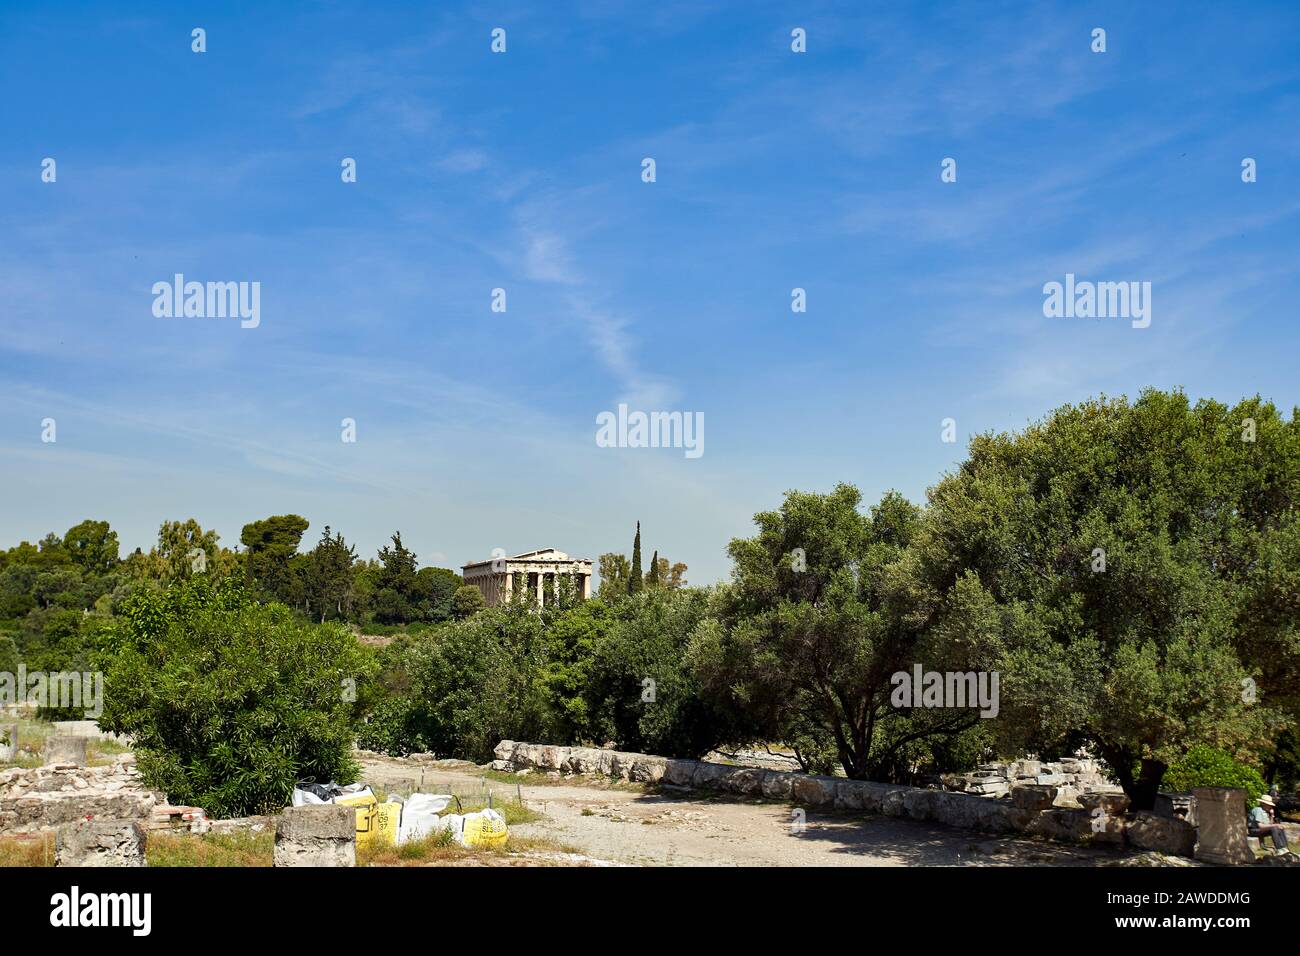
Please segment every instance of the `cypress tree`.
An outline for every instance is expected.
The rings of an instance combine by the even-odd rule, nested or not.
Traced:
[[[644,583],[642,574],[640,525],[638,520],[634,541],[632,561],[632,566],[628,581],[628,595],[634,594],[642,590]]]
[[[657,548],[653,554],[650,568],[646,573],[646,584],[649,589],[657,588],[660,584],[658,558]]]

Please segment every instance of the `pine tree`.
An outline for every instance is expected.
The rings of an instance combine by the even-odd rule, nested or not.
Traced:
[[[631,572],[628,579],[628,594],[634,594],[642,590],[644,586],[641,557],[641,542],[640,525],[638,520],[634,540]]]

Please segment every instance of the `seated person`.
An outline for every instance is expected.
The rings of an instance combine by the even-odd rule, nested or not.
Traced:
[[[1251,836],[1262,837],[1271,836],[1276,850],[1280,853],[1287,852],[1288,848],[1286,830],[1278,824],[1276,817],[1276,806],[1272,796],[1265,794],[1260,797],[1259,805],[1248,812],[1248,831]]]

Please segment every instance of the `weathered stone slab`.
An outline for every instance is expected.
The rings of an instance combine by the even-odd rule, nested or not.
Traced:
[[[639,755],[631,764],[628,779],[634,782],[645,783],[657,783],[662,780],[666,772],[668,762],[666,758],[647,755]]]
[[[1157,815],[1183,819],[1194,826],[1197,822],[1195,812],[1195,800],[1190,792],[1158,792],[1152,809]]]
[[[1189,857],[1193,855],[1196,839],[1196,828],[1178,817],[1164,817],[1149,811],[1138,811],[1125,830],[1127,841],[1133,846],[1166,854]]]
[[[1125,812],[1131,803],[1127,795],[1121,792],[1117,793],[1107,793],[1093,792],[1079,794],[1077,800],[1083,808],[1090,811],[1099,809],[1108,815],[1117,816]]]
[[[1254,862],[1254,855],[1248,847],[1245,802],[1246,790],[1231,788],[1197,788],[1193,791],[1196,807],[1197,840],[1194,851],[1195,859],[1222,865],[1240,865]]]
[[[744,795],[758,795],[762,793],[762,785],[767,772],[758,768],[741,767],[735,768],[720,781],[721,786],[729,792]]]
[[[599,774],[601,761],[601,751],[594,748],[570,748],[567,768],[569,772],[590,775]]]
[[[761,786],[762,795],[770,799],[791,800],[793,791],[793,780],[796,774],[785,772],[771,772],[763,780]]]
[[[699,761],[687,759],[668,759],[666,765],[663,782],[678,786],[691,787],[694,775],[699,765]]]
[[[1031,810],[1045,810],[1052,806],[1058,794],[1058,788],[1049,786],[1029,785],[1014,788],[1011,792],[1012,803],[1016,808]]]
[[[85,767],[87,762],[87,738],[71,736],[52,736],[46,741],[43,752],[45,766],[68,766]]]
[[[1089,812],[1081,809],[1053,808],[1038,813],[1028,828],[1027,832],[1060,842],[1080,842],[1090,837],[1092,833],[1092,822]]]
[[[138,821],[106,820],[84,820],[59,827],[56,833],[55,865],[61,867],[141,867],[145,865],[146,830]]]
[[[539,747],[536,762],[538,769],[553,771],[559,771],[565,768],[569,759],[569,748],[556,746],[544,745]]]
[[[332,805],[313,805],[286,808],[277,824],[274,851],[273,865],[278,867],[355,866],[356,812],[353,807]]]
[[[834,778],[810,775],[796,774],[792,782],[792,798],[796,803],[807,806],[818,806],[833,805],[835,798],[835,792],[838,781]]]
[[[909,790],[903,794],[904,815],[914,820],[929,820],[934,818],[933,814],[934,798],[939,795],[939,791],[915,790]]]
[[[705,762],[698,762],[693,775],[691,785],[698,789],[718,789],[722,779],[734,769],[730,766]]]
[[[851,780],[839,780],[836,785],[834,805],[837,809],[858,810],[865,810],[866,788],[863,781]]]

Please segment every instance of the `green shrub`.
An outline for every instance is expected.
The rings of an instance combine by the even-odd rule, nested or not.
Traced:
[[[217,818],[277,811],[289,802],[295,781],[307,776],[348,784],[358,771],[350,756],[355,724],[355,684],[370,680],[374,657],[340,625],[308,625],[283,605],[253,603],[233,585],[213,589],[201,578],[160,591],[143,590],[123,602],[119,616],[104,633],[100,655],[105,676],[105,707],[100,723],[105,730],[132,735],[144,783],[167,794],[174,803],[198,805]]]
[[[430,747],[418,728],[419,710],[413,698],[401,696],[381,698],[371,709],[364,724],[358,728],[357,743],[360,748],[394,756],[405,756],[415,752],[426,752]]]
[[[1267,789],[1265,782],[1259,773],[1251,767],[1236,760],[1224,751],[1209,746],[1194,746],[1177,762],[1167,770],[1163,779],[1162,789],[1178,792],[1189,791],[1197,787],[1225,787],[1240,788],[1247,791],[1247,805],[1251,807],[1257,804],[1259,798]]]

